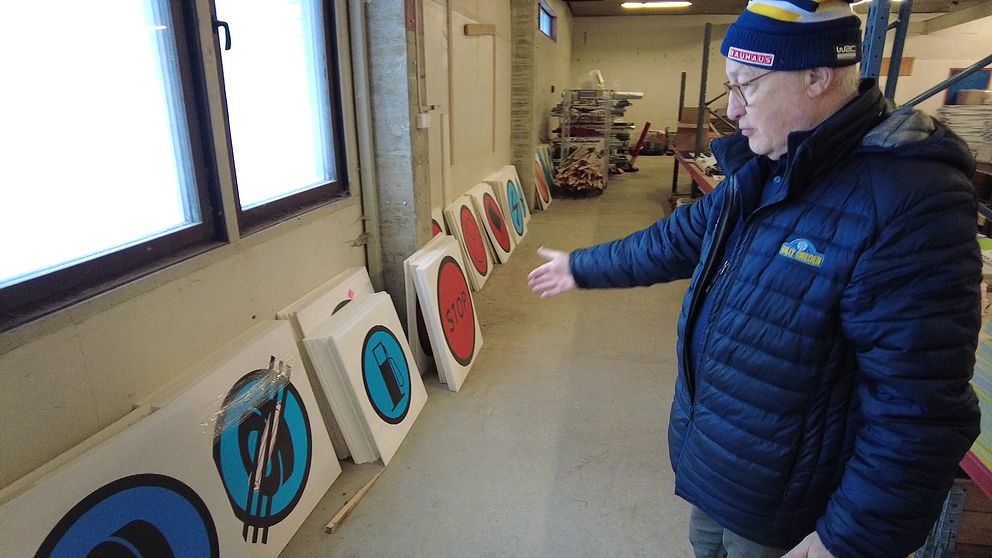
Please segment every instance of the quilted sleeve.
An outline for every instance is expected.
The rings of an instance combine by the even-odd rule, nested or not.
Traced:
[[[662,219],[650,226],[621,239],[588,248],[572,251],[570,258],[570,268],[578,286],[585,288],[612,288],[644,286],[681,279],[689,278],[700,259],[701,250],[710,214],[727,188],[723,187],[692,204],[678,207],[670,217]]]
[[[840,310],[844,335],[856,344],[858,375],[856,389],[861,413],[852,456],[816,530],[827,548],[837,557],[903,558],[921,546],[936,519],[960,461],[979,434],[979,412],[975,394],[970,386],[980,321],[979,308],[980,256],[976,240],[974,194],[962,175],[935,186],[918,188],[920,175],[906,178],[915,191],[897,207],[881,210],[885,222],[857,264],[843,296]]]

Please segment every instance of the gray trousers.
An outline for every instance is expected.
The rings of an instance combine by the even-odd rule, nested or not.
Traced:
[[[761,545],[746,539],[722,527],[700,509],[693,507],[690,514],[689,533],[690,542],[693,548],[695,558],[780,558],[790,550],[774,548]]]

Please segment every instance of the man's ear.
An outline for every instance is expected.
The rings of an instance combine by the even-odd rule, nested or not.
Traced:
[[[803,76],[807,94],[811,98],[819,97],[828,91],[838,77],[833,69],[828,67],[818,67],[805,70]]]

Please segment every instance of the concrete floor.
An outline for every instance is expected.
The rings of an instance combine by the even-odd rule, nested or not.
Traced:
[[[450,393],[430,370],[423,378],[430,398],[410,434],[378,482],[335,534],[325,534],[325,526],[342,504],[382,466],[343,464],[344,472],[286,549],[282,556],[386,557],[691,557],[687,536],[688,504],[673,495],[673,479],[667,455],[666,430],[676,371],[675,324],[686,282],[640,289],[577,292],[544,301],[529,292],[525,276],[541,261],[535,252],[540,245],[567,250],[613,239],[643,227],[668,213],[672,157],[642,157],[637,163],[642,172],[613,176],[603,196],[585,199],[556,199],[547,211],[534,213],[527,236],[506,265],[498,266],[484,290],[475,296],[485,346],[460,393]]]

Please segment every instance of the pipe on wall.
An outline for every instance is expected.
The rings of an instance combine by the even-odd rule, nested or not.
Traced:
[[[378,290],[384,289],[383,262],[378,212],[379,204],[374,159],[374,141],[372,132],[367,43],[365,23],[365,0],[349,0],[349,13],[353,76],[355,95],[355,110],[360,166],[361,197],[363,209],[364,230],[368,237],[366,247],[367,268],[374,287]]]

